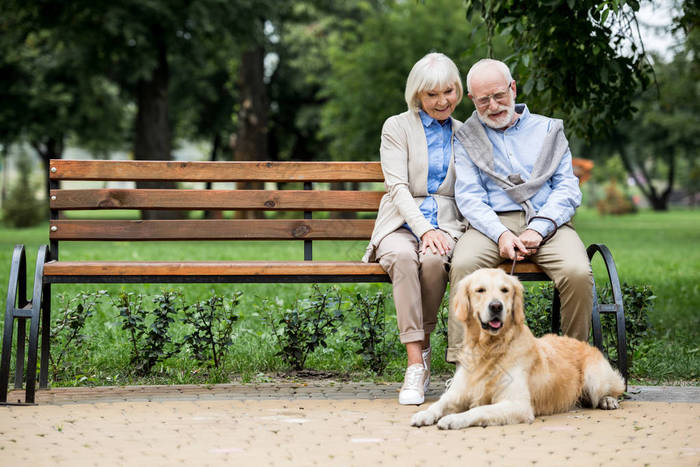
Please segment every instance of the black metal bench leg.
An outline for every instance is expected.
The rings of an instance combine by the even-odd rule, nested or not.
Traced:
[[[50,334],[51,298],[51,284],[45,284],[43,288],[42,299],[42,307],[41,328],[42,332],[41,339],[41,355],[39,381],[39,389],[48,389],[48,376],[50,349]]]
[[[9,383],[12,343],[18,293],[21,301],[26,303],[26,259],[25,250],[23,245],[16,245],[13,254],[9,278],[2,346],[2,352],[0,356],[0,403],[7,403],[8,387]]]
[[[31,404],[35,402],[35,393],[37,377],[36,371],[37,365],[39,334],[40,323],[43,300],[43,292],[45,288],[43,282],[43,271],[44,265],[48,256],[47,253],[48,249],[46,245],[42,245],[39,249],[36,263],[34,283],[32,298],[30,330],[27,369],[25,403]],[[44,326],[50,326],[47,321]]]
[[[561,307],[560,296],[558,289],[554,287],[553,297],[552,301],[551,318],[551,332],[554,334],[559,334],[561,327],[561,316],[560,311]]]
[[[586,249],[590,261],[596,253],[600,253],[606,267],[613,298],[613,304],[597,304],[597,300],[593,303],[598,305],[598,309],[599,313],[615,313],[616,320],[617,356],[618,369],[624,378],[627,385],[628,377],[628,366],[626,336],[626,332],[622,292],[615,263],[609,250],[604,244],[592,244]]]
[[[597,295],[597,290],[594,281],[592,292],[593,295],[591,324],[592,328],[593,340],[594,345],[602,352],[605,354],[606,358],[609,356],[607,355],[603,345],[602,333],[602,329]]]
[[[17,340],[15,356],[15,366],[14,389],[20,389],[23,387],[24,375],[25,344],[26,340],[26,318],[17,318]]]

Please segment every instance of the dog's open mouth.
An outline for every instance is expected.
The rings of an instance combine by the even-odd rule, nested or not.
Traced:
[[[502,326],[502,321],[498,318],[494,318],[486,323],[481,323],[483,329],[498,332]]]

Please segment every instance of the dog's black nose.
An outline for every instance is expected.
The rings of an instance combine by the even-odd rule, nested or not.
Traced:
[[[503,305],[501,301],[497,300],[494,300],[489,303],[489,310],[493,313],[500,313],[503,309]]]

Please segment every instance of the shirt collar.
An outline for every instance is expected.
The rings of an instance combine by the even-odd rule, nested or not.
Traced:
[[[529,110],[525,104],[519,104],[515,103],[515,112],[520,115],[520,116],[509,129],[514,128],[512,129],[517,129],[521,122],[525,122],[529,118],[530,114]]]
[[[424,127],[428,128],[429,127],[434,123],[435,123],[440,126],[451,125],[451,118],[449,118],[442,124],[422,110],[421,108],[419,111],[420,118]]]

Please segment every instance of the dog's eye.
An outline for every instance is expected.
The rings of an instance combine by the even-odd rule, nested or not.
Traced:
[[[479,293],[483,293],[487,290],[483,287],[480,287],[476,289],[476,292]]]
[[[501,290],[501,292],[506,293],[510,290],[506,287],[502,287]]]

